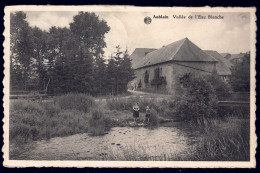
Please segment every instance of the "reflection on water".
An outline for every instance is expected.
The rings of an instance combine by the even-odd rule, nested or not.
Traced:
[[[151,129],[140,127],[136,128],[130,127],[115,127],[110,130],[109,133],[103,136],[98,136],[92,137],[85,134],[80,134],[74,135],[67,137],[61,137],[53,138],[48,141],[37,141],[35,147],[28,152],[23,153],[19,158],[21,159],[44,160],[91,160],[95,159],[99,160],[105,157],[109,158],[109,156],[114,155],[123,155],[127,152],[134,152],[139,155],[144,154],[154,157],[162,156],[160,155],[165,154],[173,154],[177,156],[181,154],[190,147],[191,138],[184,134],[185,133],[177,128],[171,127],[162,127]]]

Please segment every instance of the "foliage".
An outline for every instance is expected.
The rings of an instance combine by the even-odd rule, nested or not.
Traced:
[[[248,161],[250,158],[249,132],[250,132],[249,120],[243,119],[237,119],[229,118],[223,121],[212,123],[211,124],[204,133],[202,138],[197,142],[196,151],[191,154],[191,159],[199,161]],[[215,119],[210,121],[216,121]]]
[[[106,47],[105,38],[105,34],[109,32],[110,28],[105,21],[99,18],[95,13],[81,12],[74,16],[73,20],[70,24],[69,28],[51,27],[48,31],[44,31],[36,27],[31,28],[26,20],[26,14],[23,12],[15,12],[11,14],[11,84],[12,90],[45,90],[50,94],[60,95],[72,92],[85,93],[95,96],[106,95],[110,94],[115,95],[127,92],[127,85],[134,77],[134,72],[131,66],[131,62],[127,50],[121,51],[120,45],[116,47],[116,52],[111,55],[111,59],[106,62],[103,49]]]
[[[27,90],[28,85],[29,75],[32,71],[31,62],[32,64],[32,56],[34,48],[34,42],[32,39],[32,32],[27,21],[26,20],[26,14],[20,11],[15,13],[11,13],[10,20],[10,39],[11,61],[10,65],[11,71],[11,88],[15,88]]]
[[[92,111],[92,116],[90,120],[89,121],[89,134],[93,136],[103,135],[104,133],[110,129],[110,123],[108,118],[104,116],[104,115],[103,111],[99,109],[96,109]]]
[[[47,90],[51,94],[65,94],[71,92],[87,93],[94,96],[110,94],[117,95],[127,91],[127,85],[134,77],[134,72],[131,66],[131,60],[129,59],[127,50],[123,52],[120,50],[120,46],[116,46],[116,51],[108,62],[104,59],[104,48],[106,47],[105,38],[105,34],[109,32],[110,28],[105,21],[99,18],[95,13],[81,12],[74,16],[73,20],[69,28],[51,27],[48,31],[44,31],[36,27],[31,28],[26,20],[26,14],[23,12],[15,12],[11,14],[11,82],[12,90]]]
[[[159,117],[157,111],[155,109],[151,109],[151,112],[149,120],[149,125],[153,126],[157,126],[159,123]]]
[[[155,86],[156,90],[159,86],[163,85],[166,85],[167,84],[166,79],[166,77],[162,76],[160,76],[160,68],[156,68],[154,71],[154,77],[151,81],[151,85],[154,86]]]
[[[183,81],[186,87],[186,88],[181,89],[183,90],[179,95],[175,95],[173,106],[174,108],[174,113],[181,116],[183,120],[197,120],[201,118],[205,118],[214,117],[216,114],[216,108],[217,104],[216,93],[213,87],[212,86],[205,78],[201,77],[196,77],[191,74],[190,74],[188,78],[187,78]]]
[[[116,51],[113,56],[112,54],[108,62],[107,71],[107,76],[109,91],[112,95],[116,95],[127,92],[127,85],[133,78],[134,80],[134,71],[131,66],[131,61],[128,57],[128,53],[126,49],[123,53],[121,50],[120,46],[118,46],[116,47]]]
[[[217,98],[220,99],[224,97],[229,97],[231,93],[232,89],[229,83],[226,82],[221,79],[220,76],[219,76],[215,74],[210,74],[212,75],[207,75],[205,78],[212,86],[214,89],[216,93]]]
[[[250,90],[250,53],[248,53],[244,55],[244,59],[243,57],[242,60],[236,63],[232,66],[231,71],[232,74],[230,79],[230,83],[232,87],[235,92],[249,92]]]
[[[79,133],[83,133],[87,132],[88,128],[88,121],[91,117],[89,115],[83,112],[76,110],[68,109],[64,110],[59,107],[52,102],[48,103],[38,103],[30,101],[22,100],[20,101],[19,100],[11,102],[10,115],[10,142],[12,143],[21,145],[22,144],[29,141],[34,140],[48,139],[52,137],[59,137],[66,136]]]
[[[107,86],[108,82],[107,76],[109,75],[106,72],[106,68],[105,59],[100,57],[96,57],[94,61],[94,86],[95,84],[94,91],[95,95],[99,95],[99,96],[107,94],[109,91]]]
[[[91,111],[91,110],[96,104],[94,100],[91,96],[85,94],[75,93],[71,93],[64,95],[55,97],[54,99],[54,103],[56,104],[62,109],[67,110],[65,109],[72,110],[76,110],[81,111],[87,113]]]

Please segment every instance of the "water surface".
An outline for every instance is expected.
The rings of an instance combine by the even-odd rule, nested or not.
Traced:
[[[179,129],[174,127],[159,127],[154,129],[150,129],[142,127],[115,127],[110,130],[108,134],[101,136],[90,136],[87,134],[79,134],[66,137],[56,137],[46,141],[44,140],[35,142],[33,147],[29,148],[28,152],[23,152],[19,157],[20,159],[33,160],[102,160],[106,159],[117,160],[134,160],[138,158],[140,161],[140,157],[148,155],[153,158],[165,156],[174,155],[177,157],[181,155],[187,151],[191,145],[192,138]]]

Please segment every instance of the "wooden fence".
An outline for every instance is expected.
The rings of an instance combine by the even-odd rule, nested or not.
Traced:
[[[236,92],[232,93],[230,95],[226,95],[219,98],[218,105],[221,106],[250,106],[250,93],[248,92]]]

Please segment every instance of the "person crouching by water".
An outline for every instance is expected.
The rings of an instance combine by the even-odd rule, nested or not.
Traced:
[[[133,107],[133,116],[136,123],[136,120],[139,116],[139,107],[137,103],[135,103]]]
[[[146,114],[144,122],[145,122],[146,119],[149,124],[149,122],[151,111],[148,105],[146,108]]]

